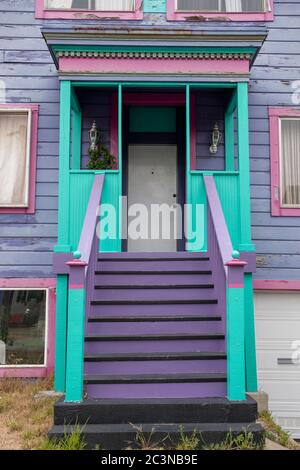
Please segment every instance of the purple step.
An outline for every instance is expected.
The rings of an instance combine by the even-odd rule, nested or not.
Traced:
[[[117,332],[122,332],[122,334],[134,334],[139,335],[156,334],[160,334],[162,335],[172,333],[172,334],[191,333],[211,333],[222,332],[222,322],[204,322],[186,321],[184,322],[120,322],[122,323],[115,322],[109,323],[107,322],[103,323],[99,322],[95,323],[88,323],[87,328],[87,334],[106,334],[113,335]]]
[[[105,274],[99,274],[95,275],[95,284],[103,287],[112,285],[116,286],[128,284],[132,286],[137,285],[137,286],[144,285],[156,285],[160,286],[171,285],[176,285],[208,284],[212,284],[212,274],[206,274],[204,271],[204,274],[168,274],[170,273],[162,274],[161,273],[155,274],[146,274],[142,273],[138,274],[130,274],[132,273],[120,274],[110,273],[109,275]]]
[[[85,375],[118,374],[146,374],[189,373],[215,373],[226,374],[226,360],[167,360],[165,361],[128,361],[106,362],[85,362]]]
[[[118,261],[129,260],[136,261],[137,259],[150,260],[158,260],[165,259],[170,261],[175,260],[175,261],[182,260],[182,261],[194,259],[198,260],[205,259],[209,259],[207,252],[178,252],[174,253],[168,252],[164,253],[138,252],[134,253],[130,252],[114,253],[104,253],[100,252],[98,255],[98,260],[111,260]]]
[[[186,301],[190,303],[194,300],[200,303],[205,303],[205,301],[213,301],[217,302],[216,294],[213,288],[198,289],[155,289],[157,288],[149,289],[138,289],[107,289],[95,290],[93,294],[93,302],[98,301],[102,302],[106,300],[116,303],[123,300],[125,301],[138,302],[142,301],[144,304],[148,301],[162,302],[169,301],[175,302],[176,301],[182,302]]]
[[[220,397],[225,397],[227,393],[227,388],[226,383],[219,383],[199,383],[153,384],[149,383],[145,384],[98,384],[86,385],[85,389],[87,393],[88,398],[92,399],[101,398],[185,398]]]
[[[148,315],[140,316],[142,315],[124,316],[110,316],[104,316],[106,315],[98,316],[90,316],[88,320],[90,323],[105,322],[140,322],[150,322],[148,321],[157,322],[165,322],[176,321],[180,322],[189,321],[202,321],[206,322],[209,321],[214,322],[222,320],[222,317],[217,315],[190,315],[186,314],[182,315],[176,314],[178,315]]]
[[[201,339],[197,340],[187,339],[186,340],[174,338],[173,340],[149,340],[145,341],[136,339],[131,341],[126,340],[120,341],[89,341],[85,342],[85,354],[91,354],[116,353],[114,352],[123,353],[165,352],[167,353],[171,351],[180,352],[223,352],[225,349],[225,339],[219,339],[215,340],[209,339]]]
[[[195,315],[220,314],[220,306],[217,304],[171,304],[157,305],[155,304],[151,305],[143,304],[119,305],[110,304],[106,305],[92,305],[90,309],[90,316],[96,315],[100,315],[110,316],[115,315],[120,316],[143,315],[180,315],[184,314],[191,315]]]
[[[193,260],[188,260],[180,261],[176,260],[172,261],[160,261],[156,260],[142,261],[108,261],[104,260],[97,263],[96,272],[138,272],[150,272],[154,271],[159,273],[163,272],[184,273],[188,272],[189,273],[203,271],[210,271],[210,262],[206,260],[197,261]]]

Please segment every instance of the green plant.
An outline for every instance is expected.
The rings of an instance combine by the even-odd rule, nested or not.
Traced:
[[[65,438],[50,440],[48,439],[43,442],[39,450],[45,450],[50,451],[48,450],[75,451],[81,451],[86,449],[86,445],[82,438],[82,432],[81,427],[77,426],[72,434],[63,436]]]
[[[116,160],[114,156],[110,154],[106,147],[102,144],[98,144],[95,148],[90,148],[88,154],[89,152],[89,155],[90,159],[88,163],[87,168],[91,170],[100,170],[111,169],[114,167]]]
[[[154,442],[153,439],[155,432],[155,428],[152,428],[151,433],[150,431],[149,435],[145,435],[141,426],[136,426],[132,424],[131,425],[136,431],[135,441],[133,442],[129,442],[127,447],[126,450],[164,450],[163,442],[168,439],[169,436],[166,436],[162,441]]]
[[[201,436],[195,429],[192,434],[188,435],[184,433],[184,429],[181,425],[180,430],[180,440],[176,446],[176,450],[197,450],[200,448]]]
[[[218,444],[214,444],[203,446],[203,450],[228,450],[232,451],[243,450],[262,450],[263,446],[263,441],[261,444],[257,444],[254,440],[254,435],[250,432],[245,432],[237,437],[233,437],[231,432],[229,433],[224,441]]]
[[[268,411],[264,411],[260,413],[259,418],[265,428],[266,432],[266,437],[272,441],[276,442],[281,445],[288,448],[293,449],[299,449],[300,447],[290,436],[288,432],[284,431],[281,426],[276,423],[272,414]]]

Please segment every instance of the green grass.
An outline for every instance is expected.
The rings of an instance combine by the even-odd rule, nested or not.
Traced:
[[[289,433],[283,430],[280,425],[276,423],[272,415],[269,411],[263,411],[259,416],[259,418],[262,422],[266,430],[266,437],[270,440],[290,449],[300,449],[300,446],[290,437]]]
[[[40,450],[54,451],[58,450],[65,451],[82,451],[86,449],[86,445],[82,438],[82,431],[79,426],[75,428],[73,433],[69,435],[65,435],[63,439],[57,440],[50,440],[48,439],[41,445]]]
[[[214,444],[203,447],[203,450],[227,450],[231,451],[246,450],[263,450],[263,443],[259,445],[254,440],[253,433],[244,431],[244,433],[234,438],[230,432],[224,441],[219,444]]]

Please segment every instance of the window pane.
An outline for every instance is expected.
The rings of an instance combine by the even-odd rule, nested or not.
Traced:
[[[28,290],[0,290],[0,365],[44,365],[45,333],[45,319],[46,291]]]
[[[266,0],[177,0],[177,9],[184,11],[204,11],[227,12],[246,12],[265,11]]]
[[[135,7],[135,0],[46,0],[45,4],[46,8],[59,9],[81,9],[88,10],[111,11],[134,11]]]
[[[27,205],[27,159],[27,137],[28,113],[13,113],[0,112],[0,177],[1,181],[0,188],[0,206],[5,207],[23,207]]]
[[[300,205],[300,119],[282,119],[281,122],[281,186],[282,184],[281,193],[282,204],[290,206],[296,205]]]

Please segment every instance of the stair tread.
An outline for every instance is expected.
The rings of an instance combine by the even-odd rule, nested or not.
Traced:
[[[219,374],[213,373],[209,374],[205,373],[200,373],[196,374],[188,373],[184,374],[180,373],[174,373],[172,374],[146,374],[124,375],[120,375],[116,374],[112,375],[89,375],[84,377],[84,383],[87,384],[121,383],[125,384],[152,383],[178,383],[205,382],[226,382],[227,378],[226,374]]]
[[[217,304],[219,300],[215,299],[154,299],[156,300],[150,299],[119,299],[117,300],[113,299],[108,300],[92,300],[90,305],[150,305],[162,305],[175,304],[179,305],[182,304],[186,305],[193,304]]]
[[[158,270],[130,270],[126,269],[120,270],[121,269],[115,270],[109,270],[104,269],[100,270],[96,270],[95,273],[97,275],[117,275],[121,274],[132,275],[185,275],[212,275],[212,271],[210,270],[162,270],[164,269]]]
[[[123,252],[121,253],[98,253],[98,261],[136,261],[141,259],[147,261],[157,261],[162,260],[173,261],[178,261],[195,260],[199,261],[204,260],[209,260],[210,258],[207,253],[180,252],[172,253],[171,252],[165,253],[155,253],[151,252],[147,253],[136,252],[136,253]]]
[[[109,362],[118,361],[156,361],[163,360],[161,361],[176,360],[225,360],[227,356],[225,352],[174,352],[166,353],[155,352],[151,353],[120,353],[85,355],[85,362],[100,362],[105,361]]]
[[[221,321],[223,317],[216,315],[190,315],[151,315],[121,316],[89,316],[88,322],[92,323],[105,322],[169,322],[169,321],[173,322],[194,321]]]
[[[93,287],[97,290],[108,290],[106,289],[122,290],[129,289],[127,290],[142,289],[197,289],[213,289],[215,284],[172,284],[168,285],[156,284],[158,285],[152,284],[132,284],[126,285],[118,284],[116,285],[96,285]]]
[[[173,334],[136,334],[128,334],[106,335],[96,335],[90,334],[85,336],[85,341],[132,341],[155,340],[182,340],[215,339],[225,339],[225,335],[220,333],[206,333],[200,334],[192,333],[188,333],[182,334],[177,333]]]

